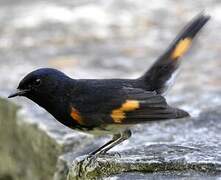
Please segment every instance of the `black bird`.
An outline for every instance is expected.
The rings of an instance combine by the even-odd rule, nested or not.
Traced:
[[[90,154],[103,154],[116,145],[129,138],[131,135],[130,127],[135,124],[142,123],[147,123],[152,121],[181,118],[189,116],[189,114],[183,110],[176,108],[170,107],[163,96],[169,80],[174,73],[180,63],[179,59],[189,48],[195,36],[206,23],[210,17],[201,13],[190,22],[187,25],[166,50],[156,61],[144,75],[137,79],[81,79],[77,80],[69,77],[63,73],[57,70],[49,68],[44,68],[36,70],[30,73],[20,82],[16,93],[10,95],[9,98],[17,96],[23,96],[30,99],[45,109],[57,119],[61,123],[70,128],[83,131],[87,133],[98,134],[112,134],[114,138]]]

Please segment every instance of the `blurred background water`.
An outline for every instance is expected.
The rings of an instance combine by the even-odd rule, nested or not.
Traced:
[[[177,34],[188,21],[197,14],[204,10],[213,17],[211,21],[207,24],[190,51],[183,59],[182,69],[175,85],[168,94],[168,101],[189,111],[193,117],[197,117],[202,112],[221,107],[221,73],[220,46],[221,38],[220,34],[221,24],[221,2],[217,0],[176,1],[172,0],[149,1],[143,0],[108,0],[59,0],[55,1],[49,0],[40,1],[20,0],[0,0],[0,96],[5,97],[16,88],[22,77],[31,71],[41,67],[50,67],[59,69],[74,78],[132,78],[140,76],[158,56],[162,53]],[[188,134],[190,128],[194,128],[193,124],[188,124],[186,129],[178,132],[177,127],[182,129],[182,125],[166,128],[154,124],[150,125],[150,131],[146,131],[137,138],[131,140],[129,144],[136,145],[145,144],[142,138],[148,136],[148,142],[194,143],[198,142],[204,143],[209,141],[214,145],[220,142],[221,138],[217,129],[213,131],[207,127],[208,123],[204,122],[204,126],[197,132]],[[51,129],[50,133],[57,137],[57,131],[63,132],[60,140],[64,140],[64,133],[68,139],[72,131],[58,124],[43,110],[27,100],[20,98],[15,101],[25,107],[31,117],[31,121],[44,129]],[[122,146],[117,150],[124,150],[127,146]],[[142,131],[148,126],[140,127]],[[174,138],[171,133],[175,134]]]
[[[17,1],[13,0],[7,1],[1,0],[0,13],[0,40],[1,65],[0,69],[1,73],[1,92],[6,92],[10,89],[16,87],[17,83],[27,72],[40,67],[50,67],[59,68],[75,78],[133,77],[139,76],[148,66],[167,46],[184,24],[195,15],[203,10],[207,10],[212,16],[212,23],[206,27],[207,31],[202,35],[201,42],[196,47],[197,49],[192,56],[188,56],[188,63],[199,66],[200,64],[196,62],[197,56],[204,57],[207,65],[213,63],[211,56],[215,54],[211,49],[219,48],[219,37],[217,31],[219,28],[221,4],[217,1],[195,1],[190,3],[189,1],[171,1],[167,0],[155,1],[150,1],[140,0],[136,1],[124,0],[120,1],[114,0],[107,1],[103,0],[93,1],[94,0],[72,1],[63,0],[61,1],[31,1],[25,0]]]

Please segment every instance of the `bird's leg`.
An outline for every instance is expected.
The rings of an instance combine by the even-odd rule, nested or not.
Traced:
[[[114,142],[120,138],[121,138],[121,134],[114,134],[111,140],[106,143],[94,151],[89,154],[90,155],[94,155],[99,153],[97,152],[99,152],[107,146]]]
[[[129,129],[125,130],[120,134],[117,134],[121,136],[111,142],[109,142],[106,144],[101,149],[100,147],[98,152],[97,150],[95,154],[97,155],[102,154],[104,154],[109,150],[115,146],[126,140],[131,137],[132,134],[130,130]]]

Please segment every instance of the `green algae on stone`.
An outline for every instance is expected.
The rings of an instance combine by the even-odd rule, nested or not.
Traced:
[[[156,145],[146,146],[131,150],[128,152],[124,153],[120,156],[106,155],[94,157],[89,157],[85,156],[77,158],[73,163],[72,167],[69,172],[68,180],[91,179],[102,178],[115,175],[120,174],[139,172],[145,174],[151,173],[170,172],[171,176],[179,174],[201,174],[201,177],[208,176],[215,176],[221,173],[221,163],[214,161],[218,157],[213,157],[207,158],[210,156],[207,152],[207,148],[209,149],[211,147],[192,148],[187,147],[178,145],[172,145],[158,144]],[[137,152],[142,150],[143,154]]]
[[[23,180],[28,179],[26,180],[52,179],[55,171],[56,167],[57,158],[61,151],[61,147],[56,143],[46,134],[35,125],[30,123],[25,123],[22,120],[18,119],[17,112],[20,108],[4,99],[0,99],[0,140],[1,144],[0,149],[0,174],[7,174],[11,175],[14,179]]]

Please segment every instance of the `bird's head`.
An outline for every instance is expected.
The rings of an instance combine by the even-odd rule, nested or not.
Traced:
[[[26,75],[20,82],[17,88],[17,91],[8,96],[8,98],[12,98],[18,96],[23,96],[33,101],[45,109],[50,113],[57,119],[61,121],[66,118],[70,118],[68,117],[66,112],[69,110],[68,98],[69,100],[70,89],[71,91],[75,88],[72,87],[75,86],[75,80],[72,79],[63,73],[55,69],[47,68],[42,68],[34,71]]]
[[[55,69],[47,68],[42,68],[34,71],[26,75],[20,82],[17,88],[17,91],[8,96],[8,98],[12,98],[18,96],[24,96],[30,99],[34,100],[40,98],[49,98],[51,94],[52,94],[57,90],[59,86],[62,86],[61,82],[64,82],[64,79],[68,79],[70,78],[63,73]]]

